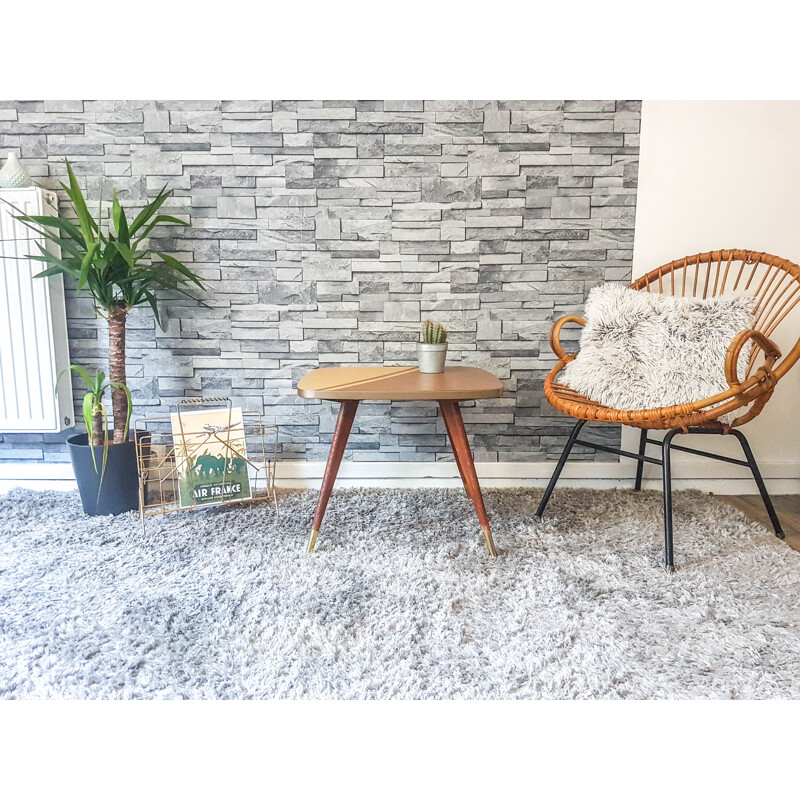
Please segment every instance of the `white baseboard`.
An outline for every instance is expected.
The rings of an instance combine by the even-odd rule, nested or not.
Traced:
[[[389,488],[459,487],[460,481],[454,462],[343,462],[337,481],[338,486],[360,487],[377,486]],[[739,466],[705,460],[692,460],[673,464],[673,484],[676,489],[690,488],[722,494],[755,494],[757,489],[747,470]],[[76,488],[70,464],[36,464],[0,463],[0,493],[15,487],[68,490]],[[634,462],[573,462],[566,465],[559,486],[578,488],[624,488],[632,485],[635,468]],[[486,487],[544,487],[555,466],[554,462],[483,462],[475,465],[482,485]],[[325,470],[325,462],[284,461],[278,466],[278,484],[288,488],[318,488]],[[794,494],[800,492],[800,463],[768,462],[760,465],[770,492],[776,494]],[[656,467],[646,465],[643,487],[647,489],[661,489],[661,480]]]

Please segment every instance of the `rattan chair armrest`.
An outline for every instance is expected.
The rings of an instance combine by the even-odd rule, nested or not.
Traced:
[[[586,324],[586,320],[578,316],[565,316],[556,320],[550,332],[550,345],[552,350],[558,357],[562,361],[570,361],[574,359],[577,354],[567,354],[561,345],[560,340],[560,333],[563,326],[568,323],[574,323],[583,326]]]
[[[765,363],[756,371],[756,375],[762,380],[777,381],[773,368],[774,364],[782,355],[780,350],[776,344],[764,334],[753,329],[749,329],[739,333],[734,338],[726,353],[725,366],[726,379],[731,387],[738,387],[741,383],[738,374],[738,364],[741,351],[746,342],[752,339],[755,347],[761,348],[765,356]]]

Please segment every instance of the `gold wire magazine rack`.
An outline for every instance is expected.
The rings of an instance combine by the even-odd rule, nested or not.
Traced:
[[[182,511],[269,500],[274,504],[276,521],[278,516],[278,507],[276,485],[276,466],[278,450],[278,427],[264,422],[262,413],[241,411],[244,442],[242,449],[242,430],[234,441],[226,437],[225,426],[220,430],[212,430],[207,426],[200,430],[190,429],[198,424],[195,416],[181,416],[191,411],[206,410],[226,411],[229,424],[232,418],[232,404],[229,398],[190,398],[178,401],[176,416],[137,418],[133,426],[139,481],[140,518],[144,531],[146,517]],[[234,463],[240,465],[245,462],[251,497],[231,499],[216,499],[196,505],[181,505],[180,480],[194,481],[195,471],[180,473],[181,462],[209,439],[222,449],[220,477],[223,481]],[[177,431],[173,430],[174,417],[178,420]]]

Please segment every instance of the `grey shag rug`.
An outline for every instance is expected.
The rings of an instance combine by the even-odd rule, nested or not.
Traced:
[[[544,523],[532,521],[541,490],[486,491],[499,558],[488,556],[472,507],[460,490],[339,490],[334,493],[314,556],[304,552],[317,492],[285,492],[276,526],[269,504],[181,513],[149,520],[145,535],[133,513],[116,518],[85,518],[76,494],[17,490],[0,497],[0,698],[800,698],[800,554],[731,508],[697,492],[675,494],[676,574],[662,570],[662,498],[655,492],[557,490]]]

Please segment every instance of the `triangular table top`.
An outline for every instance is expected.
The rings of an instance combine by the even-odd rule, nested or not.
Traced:
[[[443,373],[420,373],[417,367],[329,367],[312,370],[299,381],[297,388],[299,396],[310,398],[333,400],[465,400],[502,397],[503,387],[497,377],[482,369],[470,367],[447,367]]]

